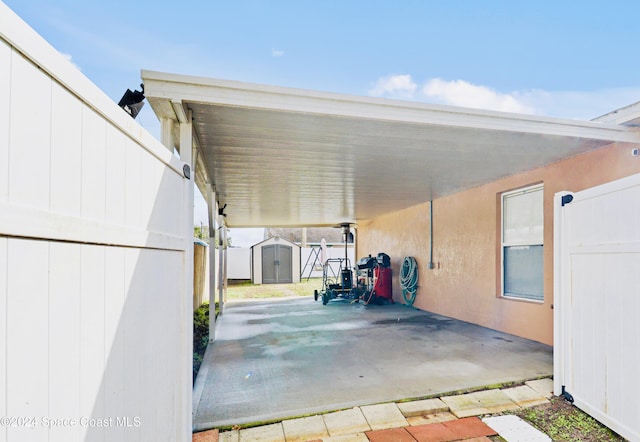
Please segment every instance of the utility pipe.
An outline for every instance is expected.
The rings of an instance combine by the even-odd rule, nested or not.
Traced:
[[[430,245],[430,257],[428,265],[428,269],[434,269],[435,266],[433,260],[433,200],[430,200],[430,237],[429,241]]]

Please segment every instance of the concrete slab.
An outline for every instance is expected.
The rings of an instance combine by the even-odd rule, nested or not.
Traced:
[[[442,316],[399,305],[376,306],[334,301],[325,306],[309,297],[279,301],[228,302],[225,306],[225,312],[217,321],[217,340],[209,346],[197,384],[202,386],[200,396],[194,399],[194,430],[199,431],[233,425],[290,418],[358,406],[436,395],[464,389],[507,382],[517,382],[549,375],[553,372],[551,347]]]
[[[439,413],[417,416],[409,417],[406,418],[410,426],[414,426],[445,422],[451,420],[457,419],[456,416],[449,412],[443,412]]]
[[[542,379],[529,381],[528,380],[525,384],[542,395],[544,398],[550,399],[553,395],[553,380],[549,378]]]
[[[518,417],[513,415],[505,415],[494,417],[484,418],[483,422],[493,429],[504,439],[508,442],[550,442],[552,439],[529,424]]]
[[[219,442],[239,442],[239,431],[237,430],[230,430],[232,431],[227,431],[219,433]]]
[[[448,411],[449,407],[444,402],[437,398],[430,399],[397,403],[397,405],[401,412],[406,417],[410,417],[417,416],[434,414]]]
[[[328,437],[329,435],[322,416],[317,415],[308,417],[283,421],[282,424],[284,431],[286,442],[301,442]]]
[[[452,414],[459,418],[482,415],[483,414],[489,414],[489,410],[482,405],[474,398],[467,394],[459,395],[442,397],[442,399],[449,407]]]
[[[378,430],[402,427],[409,425],[401,412],[395,403],[388,403],[359,407],[362,413],[366,419],[372,431],[373,430]]]
[[[285,440],[283,428],[280,423],[245,429],[240,430],[239,438],[239,442],[281,442]]]
[[[520,408],[513,401],[500,390],[494,389],[459,395],[442,397],[441,399],[449,406],[451,413],[460,418],[475,416],[512,410]]]
[[[527,385],[508,388],[502,390],[508,397],[520,407],[525,408],[544,404],[549,402],[549,400],[536,391],[531,388]]]
[[[500,389],[491,389],[468,394],[476,400],[491,413],[500,413],[506,411],[518,410],[519,406],[513,401]]]
[[[354,408],[352,409],[330,413],[323,415],[322,416],[330,436],[338,436],[359,433],[363,433],[371,430],[371,429],[364,416],[359,408]]]

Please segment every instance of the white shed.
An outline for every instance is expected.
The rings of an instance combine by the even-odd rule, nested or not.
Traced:
[[[252,276],[252,281],[254,284],[281,283],[289,283],[300,282],[301,254],[301,249],[299,245],[282,238],[276,236],[255,244],[251,248]]]

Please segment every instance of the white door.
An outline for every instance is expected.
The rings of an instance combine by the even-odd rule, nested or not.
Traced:
[[[554,227],[554,305],[555,311],[554,348],[554,389],[556,395],[566,391],[566,396],[574,400],[574,404],[630,440],[640,440],[640,422],[638,415],[640,404],[640,174],[573,194],[565,192],[556,195]]]

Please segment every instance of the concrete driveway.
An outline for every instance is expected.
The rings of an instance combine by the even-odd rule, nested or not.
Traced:
[[[219,318],[216,340],[207,350],[193,393],[194,431],[243,423],[267,421],[369,404],[439,395],[450,392],[553,375],[552,347],[471,324],[397,304],[384,306],[353,304],[337,299],[325,306],[309,297],[291,299],[227,303],[223,317]]]

